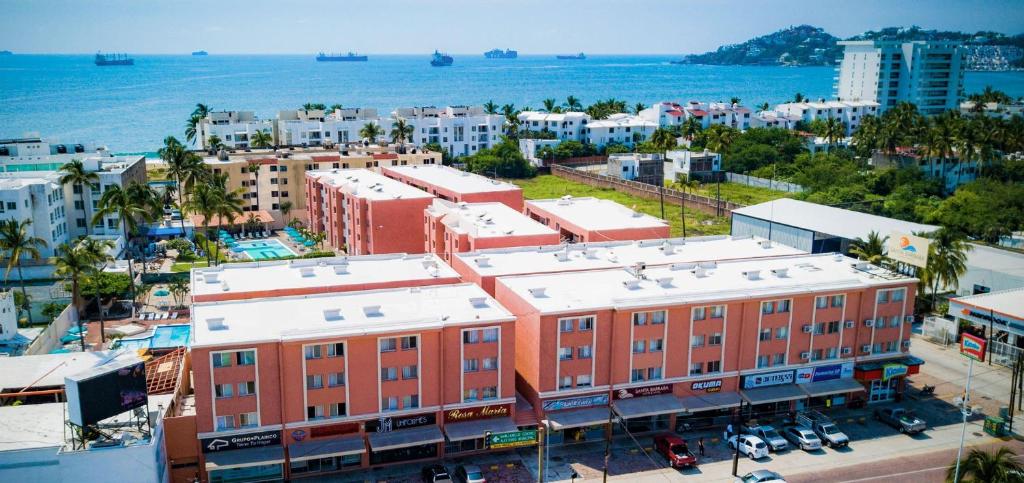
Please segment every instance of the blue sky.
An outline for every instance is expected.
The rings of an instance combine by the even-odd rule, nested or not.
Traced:
[[[1011,34],[1024,33],[1024,0],[928,1],[894,0],[774,0],[502,0],[373,0],[369,1],[277,0],[0,0],[4,20],[0,35],[0,48],[23,53],[90,53],[98,50],[140,53],[180,53],[202,48],[214,53],[307,53],[322,50],[354,50],[367,53],[419,53],[439,49],[457,53],[476,53],[496,47],[518,49],[522,54],[584,51],[590,53],[697,53],[797,24],[813,24],[841,38],[882,26],[907,25],[966,31],[993,30]]]

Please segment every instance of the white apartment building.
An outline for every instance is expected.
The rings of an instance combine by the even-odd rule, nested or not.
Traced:
[[[374,108],[345,108],[327,112],[320,110],[290,110],[278,112],[275,136],[277,144],[291,146],[329,146],[363,141],[359,132],[368,122],[384,128],[385,133],[389,131],[391,123],[381,119]],[[382,139],[390,137],[385,135]],[[379,141],[379,139],[369,141]]]
[[[668,127],[682,125],[686,118],[684,107],[676,102],[659,102],[646,109],[641,110],[638,114],[643,119],[657,124],[662,127]]]
[[[557,139],[546,139],[524,138],[519,138],[519,149],[521,153],[529,162],[535,166],[543,166],[545,159],[540,158],[539,151],[548,146],[553,149],[559,145],[562,141]]]
[[[658,128],[658,124],[630,114],[618,113],[610,116],[606,119],[590,121],[586,126],[584,141],[599,147],[615,143],[631,147],[640,142],[646,141]]]
[[[705,150],[701,152],[695,152],[687,150],[667,151],[664,167],[664,179],[672,182],[693,179],[713,179],[721,169],[721,154]]]
[[[816,102],[789,103],[780,104],[775,107],[775,113],[787,119],[795,119],[809,123],[819,119],[825,120],[830,119],[837,119],[844,123],[847,136],[851,135],[859,126],[864,116],[875,116],[879,114],[880,106],[878,102],[867,100],[848,100],[840,101],[834,100],[828,101],[820,100]]]
[[[411,143],[420,147],[429,143],[438,143],[455,157],[473,154],[482,149],[491,148],[500,142],[505,118],[499,114],[485,114],[481,106],[450,106],[442,108],[429,106],[421,107],[398,108],[391,114],[394,120],[403,119],[415,129]],[[390,132],[390,122],[384,129]]]
[[[963,80],[966,63],[965,52],[960,43],[947,41],[844,41],[838,43],[845,48],[835,79],[836,97],[841,100],[870,101],[877,102],[883,111],[901,102],[913,102],[924,115],[933,115],[949,109],[957,109],[963,96]]]
[[[795,129],[797,122],[802,121],[801,117],[790,115],[772,110],[758,112],[751,120],[750,126],[754,128],[779,128],[791,130]]]
[[[260,119],[251,111],[215,111],[210,113],[197,124],[196,129],[197,130],[195,144],[198,149],[203,150],[207,149],[210,136],[217,136],[224,146],[233,149],[248,149],[251,136],[257,132],[263,132],[271,135],[274,131],[274,121]]]
[[[752,110],[740,105],[721,102],[715,102],[705,103],[697,101],[689,101],[682,107],[685,114],[684,120],[693,117],[699,121],[703,130],[715,125],[726,125],[744,131],[751,127]]]
[[[520,123],[520,131],[544,131],[553,133],[558,140],[563,141],[569,140],[576,141],[582,141],[585,137],[585,128],[591,120],[590,116],[584,112],[551,113],[539,111],[523,111],[516,116]]]
[[[961,114],[968,115],[982,114],[991,117],[1004,120],[1009,120],[1014,116],[1020,116],[1024,115],[1024,102],[1018,102],[1011,104],[1003,104],[992,102],[978,106],[972,101],[966,101],[961,103],[959,107]]]
[[[68,241],[68,227],[65,200],[65,192],[57,181],[57,176],[52,174],[41,177],[10,177],[0,178],[0,219],[32,220],[29,230],[30,234],[45,241],[47,245],[39,250],[43,259],[59,254],[58,247]]]

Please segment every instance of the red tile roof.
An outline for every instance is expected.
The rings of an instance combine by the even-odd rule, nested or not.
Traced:
[[[340,161],[340,155],[314,155],[310,158],[315,162],[329,162]]]
[[[372,155],[373,159],[377,160],[394,159],[398,159],[398,154],[394,153],[374,153]]]

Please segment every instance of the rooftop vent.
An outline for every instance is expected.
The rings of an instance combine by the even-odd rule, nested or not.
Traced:
[[[213,317],[205,319],[209,330],[222,330],[226,328],[224,321],[224,317]]]
[[[542,287],[532,288],[528,289],[529,293],[536,298],[541,298],[546,297],[546,288]]]
[[[662,248],[663,253],[667,255],[675,253],[674,252],[674,246],[671,242],[667,241],[665,241]]]
[[[742,274],[746,279],[751,280],[758,280],[760,277],[760,270],[751,270],[747,271],[743,271]]]
[[[572,202],[572,196],[570,195],[565,195],[560,198],[557,202],[558,205],[570,205]]]
[[[758,243],[762,248],[767,249],[771,248],[772,244],[771,240],[763,240],[758,242]]]
[[[225,281],[221,283],[221,290],[226,292],[230,290],[229,284]]]
[[[332,321],[341,320],[342,318],[341,314],[340,309],[336,308],[329,308],[323,310],[324,319],[327,321]]]
[[[787,277],[788,272],[788,268],[778,268],[770,270],[772,271],[770,272],[777,277],[782,278]]]
[[[381,307],[380,305],[369,305],[363,307],[363,311],[366,316],[371,317],[378,316],[382,316]]]
[[[623,286],[628,289],[631,290],[635,290],[640,288],[640,284],[639,280],[631,279],[633,280],[626,280],[622,282]]]
[[[476,264],[480,267],[490,267],[489,258],[484,256],[485,257],[479,257],[474,260]]]
[[[218,273],[203,273],[202,275],[205,282],[208,283],[218,283]]]
[[[470,297],[469,300],[470,304],[475,308],[485,308],[488,306],[486,302],[486,297]]]
[[[589,259],[596,259],[598,254],[598,250],[594,248],[586,248],[583,252],[585,257]]]
[[[300,273],[302,277],[311,277],[315,276],[314,269],[314,267],[300,267]]]
[[[661,287],[666,288],[672,287],[673,283],[673,277],[662,277],[657,279],[657,282]]]
[[[703,278],[707,276],[707,269],[702,266],[698,266],[691,271],[695,276],[699,278]]]
[[[678,263],[670,265],[670,270],[692,270],[697,267],[697,263]]]
[[[564,262],[569,260],[569,254],[568,247],[566,247],[566,249],[555,252],[554,255],[558,261]]]
[[[347,264],[339,264],[334,266],[334,273],[340,275],[348,274],[349,273]]]

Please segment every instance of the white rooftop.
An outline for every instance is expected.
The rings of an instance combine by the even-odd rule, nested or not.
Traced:
[[[657,127],[657,123],[646,120],[638,116],[623,113],[611,114],[608,118],[601,120],[595,120],[586,125],[590,128],[630,126],[645,127]]]
[[[832,254],[817,254],[765,259],[680,264],[646,269],[639,280],[630,268],[596,271],[503,277],[498,280],[542,313],[556,313],[598,309],[660,306],[727,301],[801,294],[816,291],[849,290],[917,280],[902,276],[848,257]]]
[[[1008,316],[1014,317],[1020,320],[1024,320],[1024,288],[1013,289],[955,298],[954,301],[993,311]]]
[[[610,200],[588,197],[573,197],[568,195],[557,199],[535,200],[528,200],[525,204],[534,206],[587,230],[609,230],[633,228],[650,228],[668,226],[667,222],[658,218],[634,210]]]
[[[65,441],[65,429],[63,424],[66,417],[64,403],[48,403],[46,404],[31,404],[16,406],[0,406],[0,434],[5,435],[0,440],[0,452],[46,448],[57,448],[63,446]]]
[[[335,169],[322,171],[308,171],[307,175],[318,179],[327,184],[340,187],[343,192],[371,200],[379,200],[429,198],[433,196],[421,190],[369,170],[363,169]]]
[[[1024,254],[1012,250],[988,246],[976,243],[970,243],[971,249],[967,254],[966,265],[970,268],[974,268],[990,270],[1001,273],[1014,275],[1020,277],[1024,277]]]
[[[58,386],[63,387],[65,377],[96,367],[104,365],[114,360],[129,357],[136,357],[133,352],[119,351],[99,351],[97,352],[80,352],[34,355],[27,355],[15,357],[0,357],[0,392],[31,387],[36,388]]]
[[[41,177],[37,176],[17,177],[6,177],[0,178],[0,189],[16,189],[39,184],[48,185],[52,190],[59,186],[54,179],[43,177]]]
[[[679,263],[746,258],[771,257],[804,254],[800,250],[775,242],[768,243],[765,239],[752,237],[710,236],[706,237],[582,243],[565,245],[492,249],[453,254],[482,276],[499,276],[630,267],[639,262],[652,266]]]
[[[551,113],[540,111],[523,111],[517,116],[520,121],[542,121],[561,122],[567,120],[588,119],[590,116],[584,112],[579,112],[575,111],[562,113]]]
[[[193,347],[270,341],[316,339],[327,337],[347,337],[407,331],[438,329],[446,326],[514,320],[512,315],[474,283],[436,286],[377,290],[220,302],[195,303],[192,310]]]
[[[519,187],[510,183],[494,180],[477,174],[437,164],[429,165],[389,166],[386,169],[410,178],[414,178],[424,183],[455,192],[465,194],[519,190]]]
[[[222,294],[237,294],[275,290],[308,289],[373,284],[392,282],[458,278],[458,273],[434,255],[382,254],[384,255],[345,256],[309,259],[223,264],[216,267],[192,269],[192,296]]]
[[[480,238],[493,237],[557,234],[554,230],[499,202],[469,203],[453,203],[435,198],[432,206],[428,209],[435,214],[445,214],[441,221],[456,231]]]
[[[912,234],[933,232],[940,227],[905,221],[787,198],[782,198],[776,200],[733,210],[734,213],[794,227],[832,235],[848,239],[867,238],[870,232],[874,231],[883,236],[888,236],[894,231]]]

